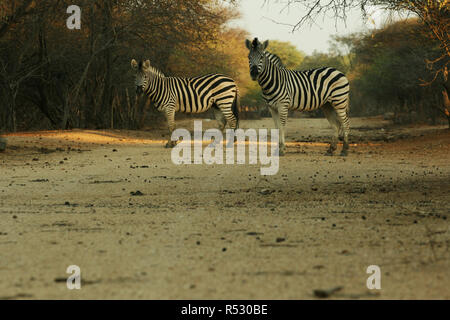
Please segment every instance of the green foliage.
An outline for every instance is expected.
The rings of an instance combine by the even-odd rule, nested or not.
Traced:
[[[302,64],[300,65],[300,69],[303,70],[322,67],[333,67],[345,73],[349,72],[350,66],[350,60],[349,56],[341,56],[330,53],[323,53],[314,51],[312,55],[305,57]]]
[[[290,69],[298,69],[302,62],[305,56],[305,54],[297,49],[292,43],[275,40],[270,40],[269,42],[268,51],[279,56],[286,67]]]
[[[297,68],[304,70],[327,66],[336,68],[346,74],[350,81],[351,105],[350,112],[354,115],[364,116],[381,114],[387,112],[393,112],[397,114],[416,114],[418,119],[425,119],[430,118],[433,122],[439,111],[435,111],[443,104],[442,97],[442,83],[438,81],[434,82],[427,86],[423,86],[424,81],[433,77],[434,71],[429,69],[426,61],[437,61],[433,63],[433,68],[443,68],[445,61],[438,61],[441,51],[438,41],[434,40],[421,30],[425,27],[416,19],[410,19],[387,25],[381,29],[366,33],[357,33],[344,36],[333,36],[330,42],[330,49],[328,53],[319,52],[315,51],[312,55],[306,56]],[[312,116],[322,115],[322,112],[312,112]]]
[[[353,43],[354,65],[349,74],[352,90],[352,108],[354,113],[364,114],[368,111],[375,113],[393,111],[398,113],[415,111],[424,115],[433,115],[434,111],[429,111],[438,105],[441,87],[439,82],[426,87],[421,86],[421,79],[429,79],[430,71],[425,63],[426,59],[432,60],[439,56],[438,44],[418,31],[421,27],[417,20],[408,20],[395,23],[375,32],[365,35],[354,35]],[[373,108],[367,108],[368,104]]]
[[[253,81],[246,83],[246,91],[245,95],[243,95],[241,100],[241,104],[245,106],[252,106],[263,107],[265,103],[263,99],[262,98],[261,88],[258,83],[259,82]]]

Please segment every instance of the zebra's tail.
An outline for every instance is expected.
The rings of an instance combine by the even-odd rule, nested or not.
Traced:
[[[239,92],[237,89],[236,94],[236,95],[232,105],[232,111],[236,119],[236,128],[239,128],[239,118],[240,100]]]

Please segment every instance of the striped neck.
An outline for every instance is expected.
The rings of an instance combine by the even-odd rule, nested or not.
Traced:
[[[148,83],[147,87],[145,91],[148,96],[152,101],[157,103],[162,101],[162,100],[164,96],[165,88],[164,83],[165,75],[160,71],[153,67],[149,67],[145,72],[146,72],[148,79]]]
[[[276,66],[278,66],[280,68],[285,68],[284,64],[283,64],[281,59],[278,55],[268,52],[266,52],[266,55],[268,59],[271,62]]]
[[[279,57],[271,54],[265,51],[265,58],[264,68],[258,77],[258,82],[262,89],[263,94],[267,94],[272,87],[276,78],[280,79],[280,69],[283,66]],[[276,56],[276,59],[272,58]]]
[[[152,75],[149,75],[149,80],[147,88],[145,92],[152,102],[158,103],[164,100],[164,98],[166,90],[165,81],[166,77],[160,77]]]

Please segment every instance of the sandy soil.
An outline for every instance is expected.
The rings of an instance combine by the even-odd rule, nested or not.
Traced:
[[[347,158],[323,156],[330,131],[325,119],[289,119],[288,152],[281,160],[279,174],[262,178],[259,165],[173,165],[169,150],[163,148],[165,127],[144,131],[70,131],[21,133],[8,136],[9,148],[0,155],[0,299],[99,299],[314,299],[313,290],[344,287],[330,298],[381,299],[450,299],[450,234],[449,230],[450,194],[450,131],[442,127],[417,126],[393,127],[382,119],[353,119],[352,151]],[[68,290],[65,283],[69,264],[81,267],[82,290]],[[367,290],[368,265],[378,265],[381,269],[381,290]],[[272,120],[242,121],[242,127],[272,127]],[[182,120],[177,126],[192,129],[192,120]],[[204,124],[204,128],[215,126],[212,120]]]

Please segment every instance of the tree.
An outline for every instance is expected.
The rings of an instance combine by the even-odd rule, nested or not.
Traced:
[[[22,18],[35,12],[35,5],[34,0],[27,0],[19,1],[11,0],[13,1],[8,1],[0,3],[0,39],[4,36],[12,26],[21,20]]]
[[[269,43],[268,51],[275,54],[279,56],[286,67],[290,69],[296,69],[300,66],[304,59],[305,54],[297,49],[292,43],[275,40],[270,40]]]
[[[344,44],[352,43],[351,53],[353,62],[348,74],[352,90],[352,111],[360,114],[381,113],[388,111],[393,111],[397,114],[419,114],[421,118],[434,117],[436,108],[442,105],[440,96],[441,88],[437,82],[425,87],[420,87],[420,80],[428,75],[429,71],[423,61],[427,59],[433,59],[441,54],[438,43],[421,33],[421,23],[416,19],[411,19],[394,23],[383,28],[367,34],[355,34],[344,39]]]
[[[424,84],[429,84],[435,80],[440,74],[447,83],[448,81],[448,67],[450,60],[450,39],[448,35],[450,34],[450,6],[448,0],[347,0],[288,0],[287,7],[299,6],[304,12],[298,21],[293,27],[293,30],[297,30],[306,24],[311,23],[320,16],[332,13],[337,20],[345,20],[349,10],[359,8],[364,16],[367,14],[367,8],[371,7],[398,12],[405,12],[414,14],[421,20],[423,28],[421,29],[430,39],[438,41],[440,45],[440,54],[438,58],[426,61],[427,65],[431,72],[431,81],[424,81]],[[438,67],[436,62],[440,62]]]
[[[427,37],[438,42],[440,46],[440,56],[434,59],[426,61],[428,69],[433,71],[434,73],[432,80],[428,82],[424,81],[424,84],[431,83],[441,74],[446,82],[448,82],[448,68],[450,61],[450,2],[447,0],[420,0],[416,1],[406,0],[394,0],[388,1],[386,0],[381,2],[386,9],[398,11],[406,11],[414,13],[420,20],[425,27],[421,31],[425,33]]]
[[[346,73],[350,70],[350,66],[349,57],[331,53],[322,53],[315,50],[312,55],[306,56],[305,58],[300,66],[301,69],[304,70],[323,67],[333,67],[344,73]]]
[[[73,3],[68,0],[10,0],[0,2],[0,104],[0,128],[15,129],[26,129],[33,120],[47,128],[66,128],[70,127],[93,128],[123,127],[136,128],[142,124],[145,101],[141,104],[135,103],[133,79],[129,64],[131,58],[152,60],[153,64],[169,75],[188,75],[194,71],[198,74],[211,71],[217,67],[225,73],[242,74],[235,71],[236,62],[243,63],[242,58],[232,54],[233,48],[226,49],[221,43],[227,35],[237,43],[236,37],[243,36],[227,29],[226,23],[236,15],[235,7],[218,0],[81,0],[76,3],[82,8],[82,30],[69,30],[65,23],[67,17],[66,8]],[[195,70],[186,67],[181,56],[186,58],[190,66],[195,65]]]

